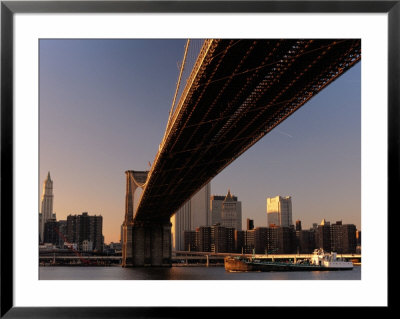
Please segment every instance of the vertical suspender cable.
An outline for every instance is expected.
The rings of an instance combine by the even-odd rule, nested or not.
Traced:
[[[183,60],[180,69],[180,71],[178,80],[172,104],[169,114],[166,131],[168,131],[170,125],[170,121],[172,116],[176,100],[180,85],[181,79],[185,64],[189,45],[190,41],[190,39],[188,39],[186,43]]]

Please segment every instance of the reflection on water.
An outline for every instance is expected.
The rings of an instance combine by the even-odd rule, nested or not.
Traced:
[[[114,267],[60,267],[39,267],[39,279],[44,280],[361,280],[361,266],[355,266],[353,270],[339,271],[287,272],[242,272],[230,273],[225,271],[224,267],[182,267],[160,268],[124,268],[116,266]]]

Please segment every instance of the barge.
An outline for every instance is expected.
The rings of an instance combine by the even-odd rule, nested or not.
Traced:
[[[233,257],[229,256],[224,259],[225,270],[229,272],[236,272],[259,271],[265,272],[266,271],[325,271],[348,270],[353,270],[353,263],[348,261],[340,260],[335,252],[329,253],[324,252],[321,248],[317,250],[315,250],[310,260],[301,260],[294,263],[290,262],[265,261],[253,258]]]

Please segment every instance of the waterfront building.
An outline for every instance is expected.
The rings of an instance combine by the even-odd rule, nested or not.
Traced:
[[[353,224],[345,224],[342,229],[343,233],[342,237],[343,239],[343,246],[342,244],[343,249],[343,253],[353,254],[356,253],[357,249],[356,226]]]
[[[211,226],[211,217],[209,204],[210,198],[210,183],[208,183],[184,204],[180,208],[171,218],[172,228],[171,227],[172,241],[172,250],[184,250],[185,244],[184,245],[185,240],[184,235],[185,231],[194,231],[201,226]]]
[[[67,220],[62,220],[58,221],[59,239],[59,247],[62,248],[63,248],[65,240],[66,242],[67,240]]]
[[[321,248],[325,251],[331,251],[331,239],[330,226],[330,222],[329,222],[324,219],[319,223],[321,224],[317,226],[315,237],[316,243],[316,248]]]
[[[315,232],[311,229],[309,230],[296,230],[296,244],[298,253],[302,253],[307,254],[312,253],[316,247],[315,246]]]
[[[270,224],[268,228],[267,226],[267,245],[266,250],[267,254],[275,254],[279,253],[278,233],[278,228],[280,227],[273,224]]]
[[[245,243],[245,232],[247,231],[240,231],[236,230],[234,231],[235,245],[235,252],[238,253],[244,253]]]
[[[233,228],[227,227],[226,230],[226,234],[227,248],[226,246],[227,252],[235,252],[235,229]]]
[[[93,242],[90,241],[86,239],[82,241],[82,251],[87,252],[92,252],[93,250]]]
[[[187,251],[212,252],[219,253],[232,252],[236,252],[236,247],[235,234],[236,232],[234,228],[225,227],[218,224],[211,226],[202,226],[197,228],[196,231],[185,231],[185,245],[184,249]]]
[[[197,233],[198,232],[189,230],[190,231],[184,231],[184,246],[183,250],[188,251],[198,251],[197,242],[198,241],[197,237]]]
[[[266,207],[267,215],[267,224],[268,226],[273,224],[277,226],[288,227],[292,226],[292,202],[290,196],[281,197],[283,196],[275,196],[277,197],[267,198],[267,203]]]
[[[41,202],[41,209],[39,219],[40,222],[39,227],[39,236],[41,243],[44,239],[44,227],[46,222],[51,219],[55,219],[55,217],[53,213],[53,181],[52,181],[50,176],[50,172],[49,171],[46,180],[44,181]]]
[[[289,254],[296,253],[296,232],[294,227],[283,227],[272,224],[267,229],[266,235],[267,239],[266,252],[269,254]]]
[[[257,254],[265,254],[267,246],[267,227],[256,227],[254,233],[254,252]]]
[[[242,207],[241,203],[236,196],[232,196],[229,189],[226,196],[221,196],[215,195],[211,196],[210,203],[210,209],[212,217],[212,221],[213,225],[218,224],[225,227],[234,228],[237,230],[242,230]]]
[[[66,242],[71,244],[77,242],[77,219],[78,219],[77,215],[70,215],[68,216],[67,217],[67,238]]]
[[[211,240],[212,242],[211,235],[211,226],[202,226],[197,228],[196,232],[198,233],[196,237],[196,242],[197,250],[201,252],[211,252]]]
[[[255,248],[255,230],[253,229],[254,230],[249,230],[245,231],[245,238],[244,253],[248,254],[253,253],[253,251]]]
[[[87,240],[93,243],[93,250],[100,252],[103,250],[103,244],[102,223],[102,215],[96,216],[98,215],[91,216],[86,212],[84,212],[80,215],[69,215],[67,218],[67,238],[69,243],[76,243],[80,249],[82,249],[83,241]]]
[[[217,225],[213,225],[211,228],[211,251],[215,253],[234,252],[235,248],[235,237],[234,235],[235,229],[230,227],[225,227],[218,224]]]
[[[258,227],[255,229],[254,236],[254,245],[255,253],[258,254],[265,254],[267,248],[268,228],[266,227]]]
[[[345,254],[356,253],[357,247],[356,226],[353,224],[343,224],[342,221],[337,221],[334,225],[324,219],[323,219],[317,229],[315,233],[315,248],[321,248],[327,251],[333,251],[339,254]]]
[[[343,251],[343,240],[342,221],[338,221],[334,224],[330,225],[331,246],[331,251],[337,252],[338,253],[342,253]]]
[[[109,245],[109,247],[111,250],[120,251],[122,250],[122,246],[120,242],[116,243],[112,242]]]
[[[296,253],[296,235],[294,227],[278,227],[278,252],[281,254],[291,254]]]
[[[44,226],[44,230],[43,243],[46,244],[52,244],[56,246],[59,246],[59,223],[54,219],[48,219],[45,224]]]

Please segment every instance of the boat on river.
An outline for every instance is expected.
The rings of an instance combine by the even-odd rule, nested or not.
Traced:
[[[321,249],[315,249],[310,259],[306,260],[300,260],[295,262],[271,261],[266,261],[259,259],[255,259],[254,256],[250,258],[244,258],[240,256],[234,256],[236,257],[229,256],[224,259],[225,270],[229,272],[263,271],[325,271],[348,270],[353,270],[353,262],[343,260],[337,257],[337,253],[333,252],[329,253],[325,252]]]

